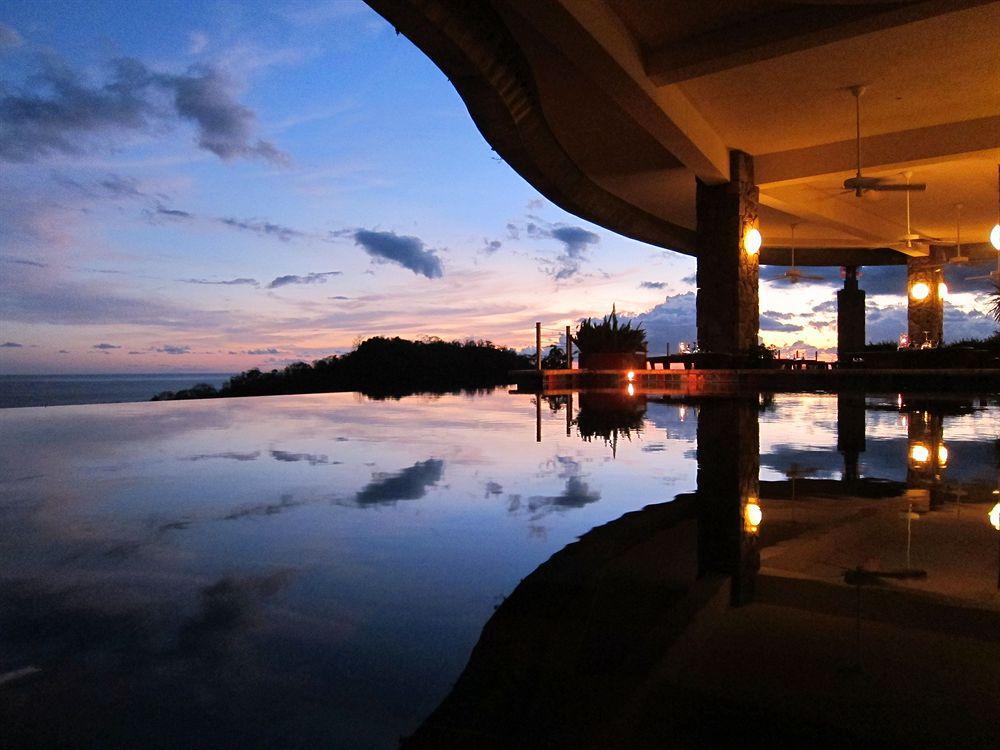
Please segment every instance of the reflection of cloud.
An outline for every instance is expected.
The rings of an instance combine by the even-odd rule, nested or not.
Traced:
[[[312,466],[330,463],[328,456],[319,454],[295,453],[279,450],[271,450],[269,454],[276,460],[284,462],[307,462]]]
[[[305,501],[294,501],[291,494],[283,494],[278,503],[269,503],[246,506],[240,508],[222,517],[225,520],[235,520],[248,517],[276,515],[285,511],[305,504]]]
[[[225,452],[198,454],[186,458],[183,460],[196,461],[211,459],[227,459],[239,461],[252,461],[257,459],[260,454],[260,450],[248,453],[232,452]]]
[[[555,496],[531,496],[528,501],[528,510],[533,513],[544,512],[550,509],[560,510],[570,508],[577,508],[601,500],[601,495],[599,491],[592,491],[580,476],[571,476],[566,479],[566,483],[563,492]]]
[[[495,481],[488,481],[485,486],[485,497],[489,498],[492,495],[500,495],[503,491],[503,486]]]
[[[370,505],[394,502],[400,500],[420,499],[426,494],[428,487],[439,481],[443,473],[444,461],[439,459],[428,459],[393,474],[385,473],[375,473],[371,482],[357,494],[355,500],[358,505]]]

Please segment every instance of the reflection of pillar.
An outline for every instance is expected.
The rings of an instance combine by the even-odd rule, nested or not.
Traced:
[[[857,266],[846,266],[845,271],[844,289],[837,291],[837,313],[838,335],[837,346],[838,360],[847,361],[849,353],[861,352],[865,344],[865,292],[858,287]]]
[[[743,245],[744,231],[757,226],[757,190],[754,184],[752,156],[733,150],[730,160],[731,182],[720,185],[708,185],[698,180],[696,195],[697,233],[697,319],[698,345],[701,350],[733,355],[744,354],[756,345],[759,325],[758,290],[758,255],[745,252]]]
[[[943,415],[925,411],[916,411],[908,414],[908,458],[907,487],[914,489],[928,489],[931,506],[935,506],[943,501],[940,492],[940,485],[943,473],[947,466],[949,457],[948,450],[943,438]]]
[[[843,455],[844,467],[842,478],[845,481],[856,481],[859,477],[858,461],[860,453],[865,451],[865,400],[863,394],[840,393],[838,397],[837,450]]]
[[[542,430],[541,409],[542,397],[540,392],[536,396],[536,442],[541,442],[542,438]]]
[[[566,436],[570,438],[573,418],[573,394],[571,391],[566,397]]]
[[[931,247],[928,257],[910,257],[907,262],[908,334],[912,345],[919,346],[928,341],[936,345],[943,341],[943,286],[944,282],[943,269],[943,251],[939,248]]]
[[[752,599],[759,562],[756,540],[757,528],[749,529],[744,520],[747,504],[759,504],[759,432],[756,400],[736,400],[710,399],[702,404],[698,414],[697,445],[698,472],[699,566],[701,573],[718,572],[732,575],[732,600],[734,604],[746,603]]]

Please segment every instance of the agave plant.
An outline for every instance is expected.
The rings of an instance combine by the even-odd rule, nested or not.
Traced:
[[[646,346],[646,332],[642,329],[640,324],[633,327],[632,321],[620,323],[614,305],[612,313],[596,323],[591,317],[583,320],[578,327],[574,338],[581,352],[589,353],[632,353],[644,350]]]

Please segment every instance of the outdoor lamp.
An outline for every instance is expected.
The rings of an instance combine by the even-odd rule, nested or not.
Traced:
[[[930,457],[930,452],[926,445],[919,443],[915,443],[910,450],[910,459],[916,463],[926,463]]]
[[[750,533],[756,533],[762,521],[762,511],[756,497],[751,497],[744,507],[744,520],[745,530]]]
[[[759,230],[755,227],[751,227],[745,232],[743,240],[743,246],[746,253],[751,256],[755,256],[759,251],[762,244],[762,236]]]
[[[990,242],[994,249],[1000,251],[1000,222],[999,224],[994,225],[991,231],[989,236]]]
[[[949,452],[947,448],[944,444],[940,444],[937,450],[937,457],[939,465],[943,467],[947,465],[948,460],[949,456]]]
[[[629,382],[634,381],[635,377],[635,372],[631,370],[627,372],[626,377]]]
[[[924,282],[917,282],[911,286],[910,293],[911,298],[917,301],[921,301],[927,298],[930,293],[930,288],[928,284]]]
[[[943,300],[947,296],[948,290],[947,285],[943,282],[939,282],[938,287],[938,297]]]
[[[989,520],[991,524],[996,530],[1000,531],[1000,502],[998,502],[991,510],[988,515]]]

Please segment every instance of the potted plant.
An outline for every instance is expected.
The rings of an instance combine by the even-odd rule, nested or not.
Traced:
[[[598,370],[625,370],[646,368],[646,332],[638,325],[633,327],[632,321],[620,322],[614,307],[611,314],[598,321],[588,318],[582,321],[578,327],[574,338],[580,352],[579,359],[581,369]]]

